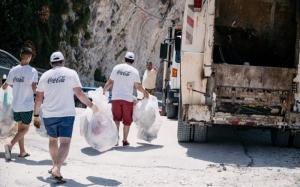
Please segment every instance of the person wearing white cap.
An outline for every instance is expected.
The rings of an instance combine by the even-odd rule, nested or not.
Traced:
[[[30,47],[22,47],[20,54],[21,60],[20,64],[12,68],[9,73],[5,82],[2,86],[2,89],[6,89],[9,85],[13,86],[13,104],[12,104],[14,120],[18,123],[18,131],[14,138],[9,143],[5,145],[5,156],[6,160],[11,160],[11,152],[14,145],[18,142],[19,144],[20,152],[19,157],[26,157],[31,155],[25,151],[24,142],[24,135],[28,132],[30,123],[31,123],[34,104],[34,91],[36,90],[36,86],[38,81],[38,75],[37,70],[29,65],[32,58],[33,52]]]
[[[2,82],[2,86],[5,82],[7,77],[6,74],[3,74]]]
[[[61,174],[61,168],[63,163],[67,156],[69,151],[75,116],[76,114],[74,100],[74,92],[79,100],[93,110],[93,112],[98,112],[97,106],[92,103],[82,90],[82,86],[79,79],[77,72],[64,66],[65,66],[65,60],[63,54],[60,52],[54,52],[50,58],[50,63],[53,68],[42,74],[37,87],[37,91],[34,109],[34,125],[39,129],[41,122],[39,116],[41,109],[44,123],[49,139],[49,151],[52,159],[53,167],[47,172],[52,175],[54,180],[59,183],[66,183]],[[42,102],[43,106],[41,107]]]
[[[140,78],[138,70],[131,65],[134,63],[134,54],[131,52],[127,52],[125,56],[125,63],[119,64],[114,67],[109,79],[106,83],[103,89],[103,94],[113,85],[112,92],[112,109],[113,117],[117,127],[118,131],[119,131],[120,122],[122,121],[124,126],[123,131],[123,146],[127,146],[131,144],[127,140],[129,134],[130,126],[133,120],[132,116],[133,114],[133,87],[135,86],[137,90],[144,94],[144,97],[148,98],[149,94],[142,86],[140,82]]]

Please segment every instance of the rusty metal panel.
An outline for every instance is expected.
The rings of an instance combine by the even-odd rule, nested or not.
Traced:
[[[211,113],[208,107],[209,106],[194,105],[190,105],[188,109],[188,121],[197,122],[209,122],[210,120]]]
[[[295,73],[295,69],[284,68],[266,67],[256,66],[234,65],[218,64],[214,64],[214,67],[216,79],[216,86],[223,86],[245,88],[261,89],[274,90],[292,90],[293,74]]]

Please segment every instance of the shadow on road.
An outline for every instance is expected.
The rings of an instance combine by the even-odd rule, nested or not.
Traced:
[[[29,157],[25,158],[22,158],[16,157],[16,159],[13,159],[9,162],[12,162],[20,164],[30,165],[34,166],[37,165],[49,165],[50,168],[52,165],[52,160],[49,159],[45,160],[37,161],[28,159],[30,158]],[[68,164],[64,163],[63,166],[64,164],[64,166]]]
[[[138,145],[137,147],[131,146],[126,146],[126,147],[119,144],[119,146],[116,146],[112,148],[111,149],[104,152],[99,152],[98,150],[91,148],[93,147],[88,147],[81,149],[81,152],[87,155],[92,156],[98,156],[104,153],[115,150],[117,151],[128,152],[142,152],[154,149],[160,149],[164,146],[160,145],[156,145],[144,143],[137,143]]]
[[[66,181],[66,183],[61,184],[57,184],[55,181],[51,180],[51,177],[45,178],[44,178],[40,176],[36,178],[45,183],[47,183],[54,187],[58,186],[75,187],[80,186],[84,187],[91,186],[117,186],[121,185],[121,182],[112,179],[108,179],[100,177],[88,176],[87,179],[91,182],[93,183],[89,184],[84,184],[76,181],[72,179],[65,179]]]
[[[81,152],[84,154],[91,156],[97,156],[103,153],[101,152],[100,152],[95,149],[91,147],[88,147],[81,149]]]
[[[216,163],[217,165],[222,164],[233,164],[238,166],[259,167],[281,167],[292,168],[299,167],[300,150],[292,148],[275,147],[271,145],[270,130],[263,131],[260,129],[253,129],[246,131],[237,131],[232,127],[224,126],[208,127],[208,135],[206,143],[193,143],[195,142],[178,143],[183,147],[187,148],[187,156],[192,158],[199,159]]]
[[[157,145],[144,143],[137,143],[138,145],[137,147],[129,146],[123,147],[125,146],[118,146],[113,149],[117,151],[130,152],[142,152],[151,150],[156,149],[160,149],[164,146],[160,145]]]

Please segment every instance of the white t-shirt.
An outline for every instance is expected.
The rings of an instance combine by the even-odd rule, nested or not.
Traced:
[[[155,87],[156,81],[156,77],[157,73],[156,71],[152,69],[153,70],[145,70],[145,72],[143,76],[143,80],[142,84],[144,88],[150,89],[154,89]]]
[[[32,111],[34,107],[34,93],[32,89],[32,83],[34,82],[38,83],[38,74],[35,68],[34,68],[29,65],[17,65],[17,66],[11,69],[7,77],[6,83],[12,86],[13,88],[13,111],[16,112],[25,112]]]
[[[131,102],[133,101],[133,90],[134,84],[135,82],[140,83],[139,73],[137,69],[130,65],[125,63],[123,63],[115,66],[110,76],[110,77],[114,82],[113,88],[112,91],[112,100],[125,100]]]
[[[76,114],[74,100],[74,93],[73,88],[78,87],[82,87],[77,73],[73,70],[62,66],[56,66],[43,74],[40,79],[38,84],[37,91],[44,92],[44,98],[42,110],[43,114],[43,117],[47,118],[52,117],[60,117],[75,116]]]

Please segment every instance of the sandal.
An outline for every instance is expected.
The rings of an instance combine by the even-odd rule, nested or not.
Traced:
[[[55,177],[51,178],[52,179],[55,181],[57,182],[55,183],[66,183],[66,181],[62,179],[64,178],[61,176],[53,176]]]
[[[123,146],[129,146],[130,144],[127,140],[125,141],[121,141],[123,142]]]
[[[17,156],[20,157],[24,158],[29,156],[31,155],[27,153],[23,156],[19,155]]]

